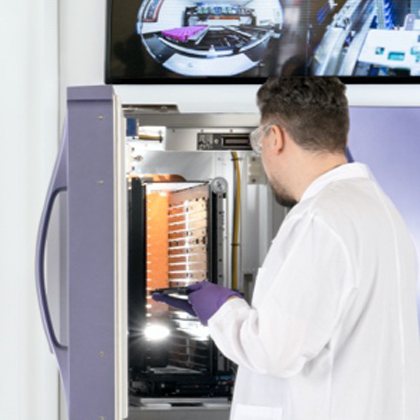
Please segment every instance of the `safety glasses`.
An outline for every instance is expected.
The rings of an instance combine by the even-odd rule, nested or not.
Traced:
[[[257,128],[250,133],[250,140],[253,151],[257,154],[260,155],[262,154],[262,141],[264,136],[269,128],[275,124],[271,122],[269,122]]]

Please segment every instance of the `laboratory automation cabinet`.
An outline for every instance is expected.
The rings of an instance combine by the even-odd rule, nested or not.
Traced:
[[[275,203],[259,158],[251,151],[249,133],[260,123],[258,114],[183,114],[174,106],[145,106],[141,104],[120,104],[112,86],[68,88],[67,118],[60,150],[40,223],[37,252],[37,286],[41,312],[48,341],[59,367],[70,420],[162,420],[179,419],[228,420],[236,367],[218,351],[207,331],[196,318],[151,299],[151,292],[156,288],[179,287],[206,280],[239,290],[250,302],[256,275],[271,242],[288,211]],[[354,159],[366,163],[400,209],[420,246],[419,144],[418,125],[420,114],[419,108],[351,108],[350,149]],[[59,200],[63,229],[61,239],[63,273],[58,280],[45,275],[46,246],[51,215]],[[58,321],[51,316],[52,299],[58,299],[61,310]],[[47,295],[48,285],[58,281],[60,293],[56,296]]]

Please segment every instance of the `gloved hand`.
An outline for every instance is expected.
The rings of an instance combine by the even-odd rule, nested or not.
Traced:
[[[187,288],[191,291],[188,296],[188,299],[197,315],[203,325],[207,325],[208,321],[231,296],[236,296],[240,298],[244,298],[238,292],[212,283],[207,281],[203,281],[192,285]]]
[[[184,311],[193,316],[197,316],[190,302],[189,301],[185,299],[175,298],[165,294],[157,293],[153,293],[152,298],[156,301],[165,303],[171,306]]]

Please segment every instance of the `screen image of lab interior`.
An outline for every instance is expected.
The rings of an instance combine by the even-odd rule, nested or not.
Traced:
[[[176,74],[186,76],[231,76],[245,72],[258,66],[268,54],[270,41],[279,37],[283,17],[281,5],[278,0],[233,0],[229,2],[211,1],[205,3],[186,0],[151,0],[143,2],[139,12],[137,30],[145,47],[154,60],[166,69]]]
[[[146,0],[141,5],[138,16],[137,31],[148,53],[156,64],[178,75],[190,77],[201,76],[248,76],[267,77],[273,75],[302,75],[307,74],[349,76],[414,76],[420,74],[420,0],[315,0],[310,2],[302,0],[233,0],[227,3],[215,0],[204,3],[185,0]]]
[[[336,12],[321,35],[316,36],[313,53],[311,68],[314,75],[362,76],[420,76],[420,0],[350,0],[342,4],[340,11],[337,4],[330,3],[325,8],[326,14],[328,9]],[[322,25],[322,19],[327,19],[321,14],[319,9],[317,15],[318,24]]]

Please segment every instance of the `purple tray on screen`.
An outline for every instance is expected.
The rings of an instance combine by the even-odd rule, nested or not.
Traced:
[[[162,31],[162,35],[170,38],[176,40],[182,41],[182,42],[186,41],[191,37],[201,32],[205,29],[207,28],[207,26],[199,25],[195,25],[197,26],[192,26],[179,28],[175,28],[167,30]]]

